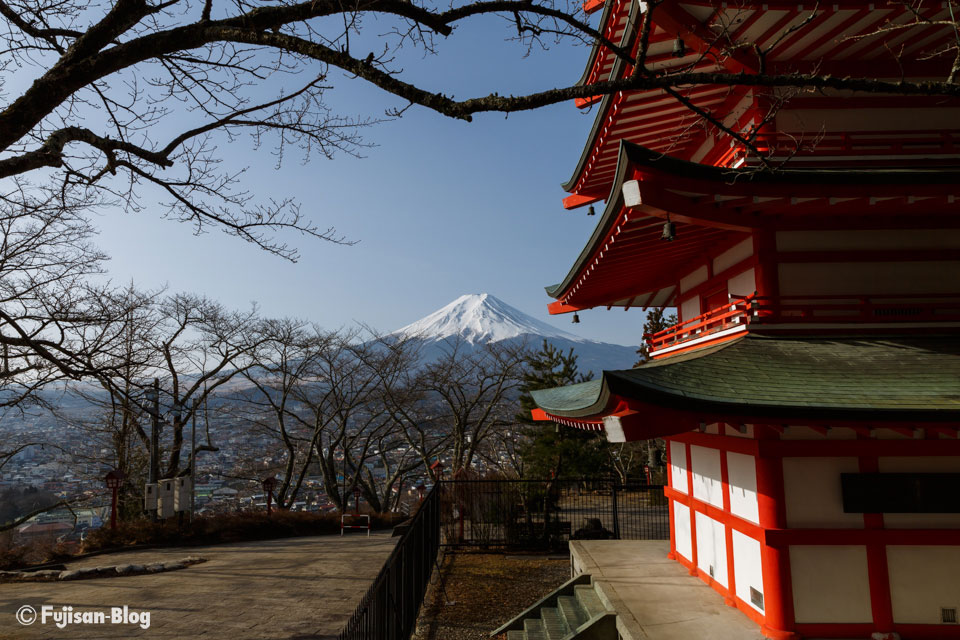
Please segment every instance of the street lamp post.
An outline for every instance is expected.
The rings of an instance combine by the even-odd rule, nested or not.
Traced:
[[[120,470],[112,470],[106,474],[105,479],[106,486],[112,491],[111,518],[110,529],[116,531],[117,523],[117,513],[118,491],[126,475]]]
[[[270,515],[271,511],[272,494],[276,487],[277,479],[273,476],[262,479],[262,487],[265,492],[267,492],[267,514]]]

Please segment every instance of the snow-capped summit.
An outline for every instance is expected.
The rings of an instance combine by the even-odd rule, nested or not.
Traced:
[[[573,349],[578,358],[578,365],[582,373],[591,372],[597,377],[603,369],[621,369],[631,367],[636,360],[636,347],[611,344],[589,340],[561,330],[526,314],[493,296],[485,293],[461,296],[449,304],[419,320],[394,332],[390,335],[415,339],[422,343],[420,354],[423,362],[429,362],[448,353],[452,340],[462,340],[459,348],[461,353],[483,349],[485,344],[505,342],[521,344],[537,350],[544,339],[563,352]]]
[[[449,304],[419,320],[396,331],[393,335],[401,335],[428,340],[442,340],[458,336],[471,344],[483,344],[527,336],[561,339],[581,343],[590,342],[573,334],[565,332],[526,314],[487,293],[463,295]]]

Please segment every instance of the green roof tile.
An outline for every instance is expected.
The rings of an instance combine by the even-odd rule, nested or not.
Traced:
[[[634,369],[604,372],[601,380],[532,393],[535,401],[544,410],[557,416],[582,417],[605,414],[611,394],[678,409],[743,412],[766,416],[811,415],[822,417],[862,419],[960,420],[960,337],[890,337],[854,338],[816,337],[791,338],[748,335],[729,343],[659,360]]]

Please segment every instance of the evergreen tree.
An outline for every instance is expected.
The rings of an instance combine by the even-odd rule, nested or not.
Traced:
[[[665,315],[663,308],[652,308],[647,313],[643,329],[643,336],[651,335],[677,324],[677,315],[673,314]],[[649,347],[644,338],[640,348],[636,351],[640,358],[634,366],[635,368],[650,360]]]
[[[594,477],[608,473],[610,469],[609,444],[601,433],[563,427],[553,422],[534,421],[531,416],[531,410],[537,407],[529,393],[534,390],[552,388],[588,381],[591,376],[580,374],[576,363],[577,359],[572,347],[566,354],[544,340],[542,348],[527,358],[527,370],[522,378],[520,402],[521,411],[516,416],[517,421],[524,426],[528,440],[521,449],[524,476],[534,478],[577,478]]]

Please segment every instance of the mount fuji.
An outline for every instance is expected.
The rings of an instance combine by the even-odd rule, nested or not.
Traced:
[[[584,373],[591,371],[597,377],[603,369],[622,369],[632,367],[637,358],[636,347],[592,341],[559,329],[522,312],[489,293],[463,295],[442,308],[390,334],[392,336],[409,338],[422,341],[421,353],[426,361],[441,356],[445,348],[455,340],[461,340],[460,348],[476,349],[488,343],[509,342],[523,343],[537,350],[545,339],[564,353],[572,347],[578,358],[578,369]]]

